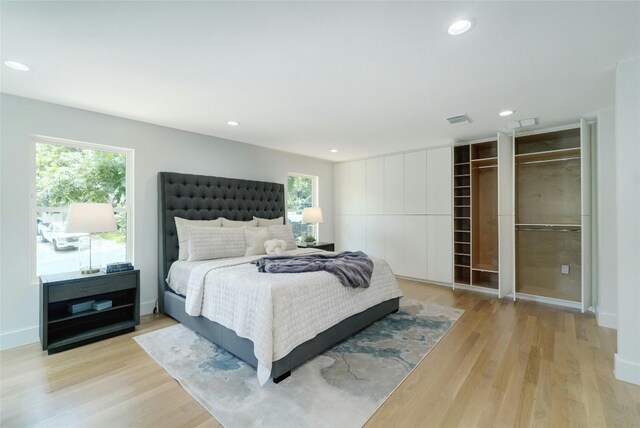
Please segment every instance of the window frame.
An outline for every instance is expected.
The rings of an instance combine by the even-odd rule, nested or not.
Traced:
[[[37,271],[37,244],[35,238],[37,234],[37,215],[41,212],[55,212],[68,213],[68,207],[37,207],[36,166],[36,144],[46,144],[124,154],[126,167],[125,176],[125,207],[114,207],[114,212],[118,213],[125,212],[127,220],[126,245],[126,259],[135,264],[134,243],[134,211],[133,207],[134,189],[133,183],[134,171],[134,149],[71,140],[37,135],[30,135],[29,154],[30,198],[30,251],[31,259],[30,264],[32,284],[39,284],[39,278]]]
[[[288,196],[289,192],[288,185],[288,177],[297,177],[311,179],[312,181],[312,187],[311,194],[312,198],[311,205],[313,207],[319,207],[319,177],[315,175],[306,174],[302,173],[298,173],[288,172],[286,181],[287,185],[286,192],[287,197],[286,204],[286,210],[285,215],[288,223],[289,216],[289,212],[296,212],[288,209]],[[319,240],[319,234],[320,224],[315,224],[314,232],[316,240]]]

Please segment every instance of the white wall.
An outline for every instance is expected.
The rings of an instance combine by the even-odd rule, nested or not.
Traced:
[[[617,250],[618,284],[618,347],[615,359],[615,374],[618,379],[640,384],[640,244],[640,167],[640,56],[628,60],[619,62],[616,71],[616,88],[615,123],[617,171]]]
[[[1,243],[0,248],[0,347],[5,348],[38,341],[39,307],[38,284],[31,284],[30,272],[30,244],[34,237],[30,235],[30,178],[28,174],[30,134],[130,148],[135,149],[134,202],[135,217],[134,238],[135,266],[141,270],[141,306],[143,314],[150,312],[157,297],[157,171],[171,171],[278,182],[285,183],[288,171],[319,176],[319,205],[323,210],[325,222],[319,229],[323,241],[333,241],[333,163],[260,147],[48,103],[2,94],[0,100],[1,118],[0,177],[1,181],[0,212]]]
[[[617,248],[616,187],[616,176],[614,172],[616,168],[615,118],[614,108],[598,111],[597,121],[596,158],[596,172],[597,218],[598,268],[597,277],[595,281],[598,285],[596,301],[596,313],[599,325],[611,328],[617,328],[617,308],[618,304],[617,281]]]

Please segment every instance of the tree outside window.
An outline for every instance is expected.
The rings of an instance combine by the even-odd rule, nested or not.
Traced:
[[[304,224],[301,222],[302,218],[302,212],[304,208],[315,206],[317,196],[317,177],[290,173],[287,180],[287,215],[288,223],[292,225],[294,236],[298,238],[308,234],[313,234],[312,229],[309,224]]]

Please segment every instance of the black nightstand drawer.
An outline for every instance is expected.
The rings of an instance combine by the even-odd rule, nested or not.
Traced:
[[[328,251],[335,251],[335,247],[334,243],[324,242],[315,242],[317,243],[309,244],[299,244],[298,247],[301,248],[307,248],[318,249]]]
[[[137,280],[135,272],[127,275],[123,274],[117,275],[117,278],[109,275],[105,275],[94,278],[88,278],[80,282],[64,283],[49,286],[49,303],[53,303],[65,300],[87,297],[102,293],[106,291],[116,291],[133,288],[137,288]]]

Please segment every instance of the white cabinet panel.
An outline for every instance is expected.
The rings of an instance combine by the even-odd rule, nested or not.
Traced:
[[[345,216],[341,215],[336,215],[334,224],[335,232],[335,251],[339,252],[344,250],[344,240],[345,242],[344,236],[346,228],[345,220]]]
[[[385,256],[384,237],[385,222],[383,216],[366,216],[366,253],[370,256],[384,258]]]
[[[404,276],[419,279],[427,279],[427,215],[414,215],[412,216],[404,216],[403,242],[404,256],[402,271]]]
[[[582,278],[582,312],[586,312],[592,304],[592,259],[591,255],[592,239],[591,229],[592,225],[592,220],[591,216],[582,216],[582,249],[581,262],[582,270],[581,274]]]
[[[513,215],[514,202],[513,201],[513,140],[513,135],[498,133],[498,194],[499,200],[498,215]]]
[[[581,132],[580,136],[581,140],[581,190],[582,216],[591,215],[592,211],[592,197],[591,180],[592,158],[592,126],[585,120],[581,118]]]
[[[511,215],[500,215],[499,220],[499,297],[514,295],[515,291],[514,266],[514,217]]]
[[[451,147],[444,147],[440,148],[427,150],[427,208],[427,214],[451,215],[452,195],[452,151]]]
[[[405,252],[403,238],[404,238],[403,227],[403,216],[397,215],[389,215],[387,216],[383,216],[384,225],[383,229],[384,237],[384,249],[385,259],[395,274],[399,275],[403,275],[403,260]]]
[[[384,210],[384,158],[380,157],[367,160],[366,163],[366,214],[383,214]]]
[[[364,251],[366,244],[366,221],[365,216],[345,215],[346,216],[341,216],[340,235],[342,239],[340,247],[340,251]]]
[[[406,153],[404,156],[404,214],[426,214],[427,198],[427,151],[416,151],[418,152]]]
[[[384,210],[386,214],[402,214],[404,209],[404,155],[398,155],[388,156],[384,158]]]
[[[452,270],[453,266],[452,253],[452,220],[450,216],[429,215],[427,218],[427,279],[433,281],[444,283],[452,283]]]
[[[350,180],[349,187],[349,193],[348,214],[365,214],[366,175],[366,161],[357,161],[349,164],[350,168],[349,173]]]
[[[334,167],[334,180],[335,202],[336,206],[335,209],[337,215],[346,214],[345,209],[347,208],[349,195],[349,164],[336,164]]]

